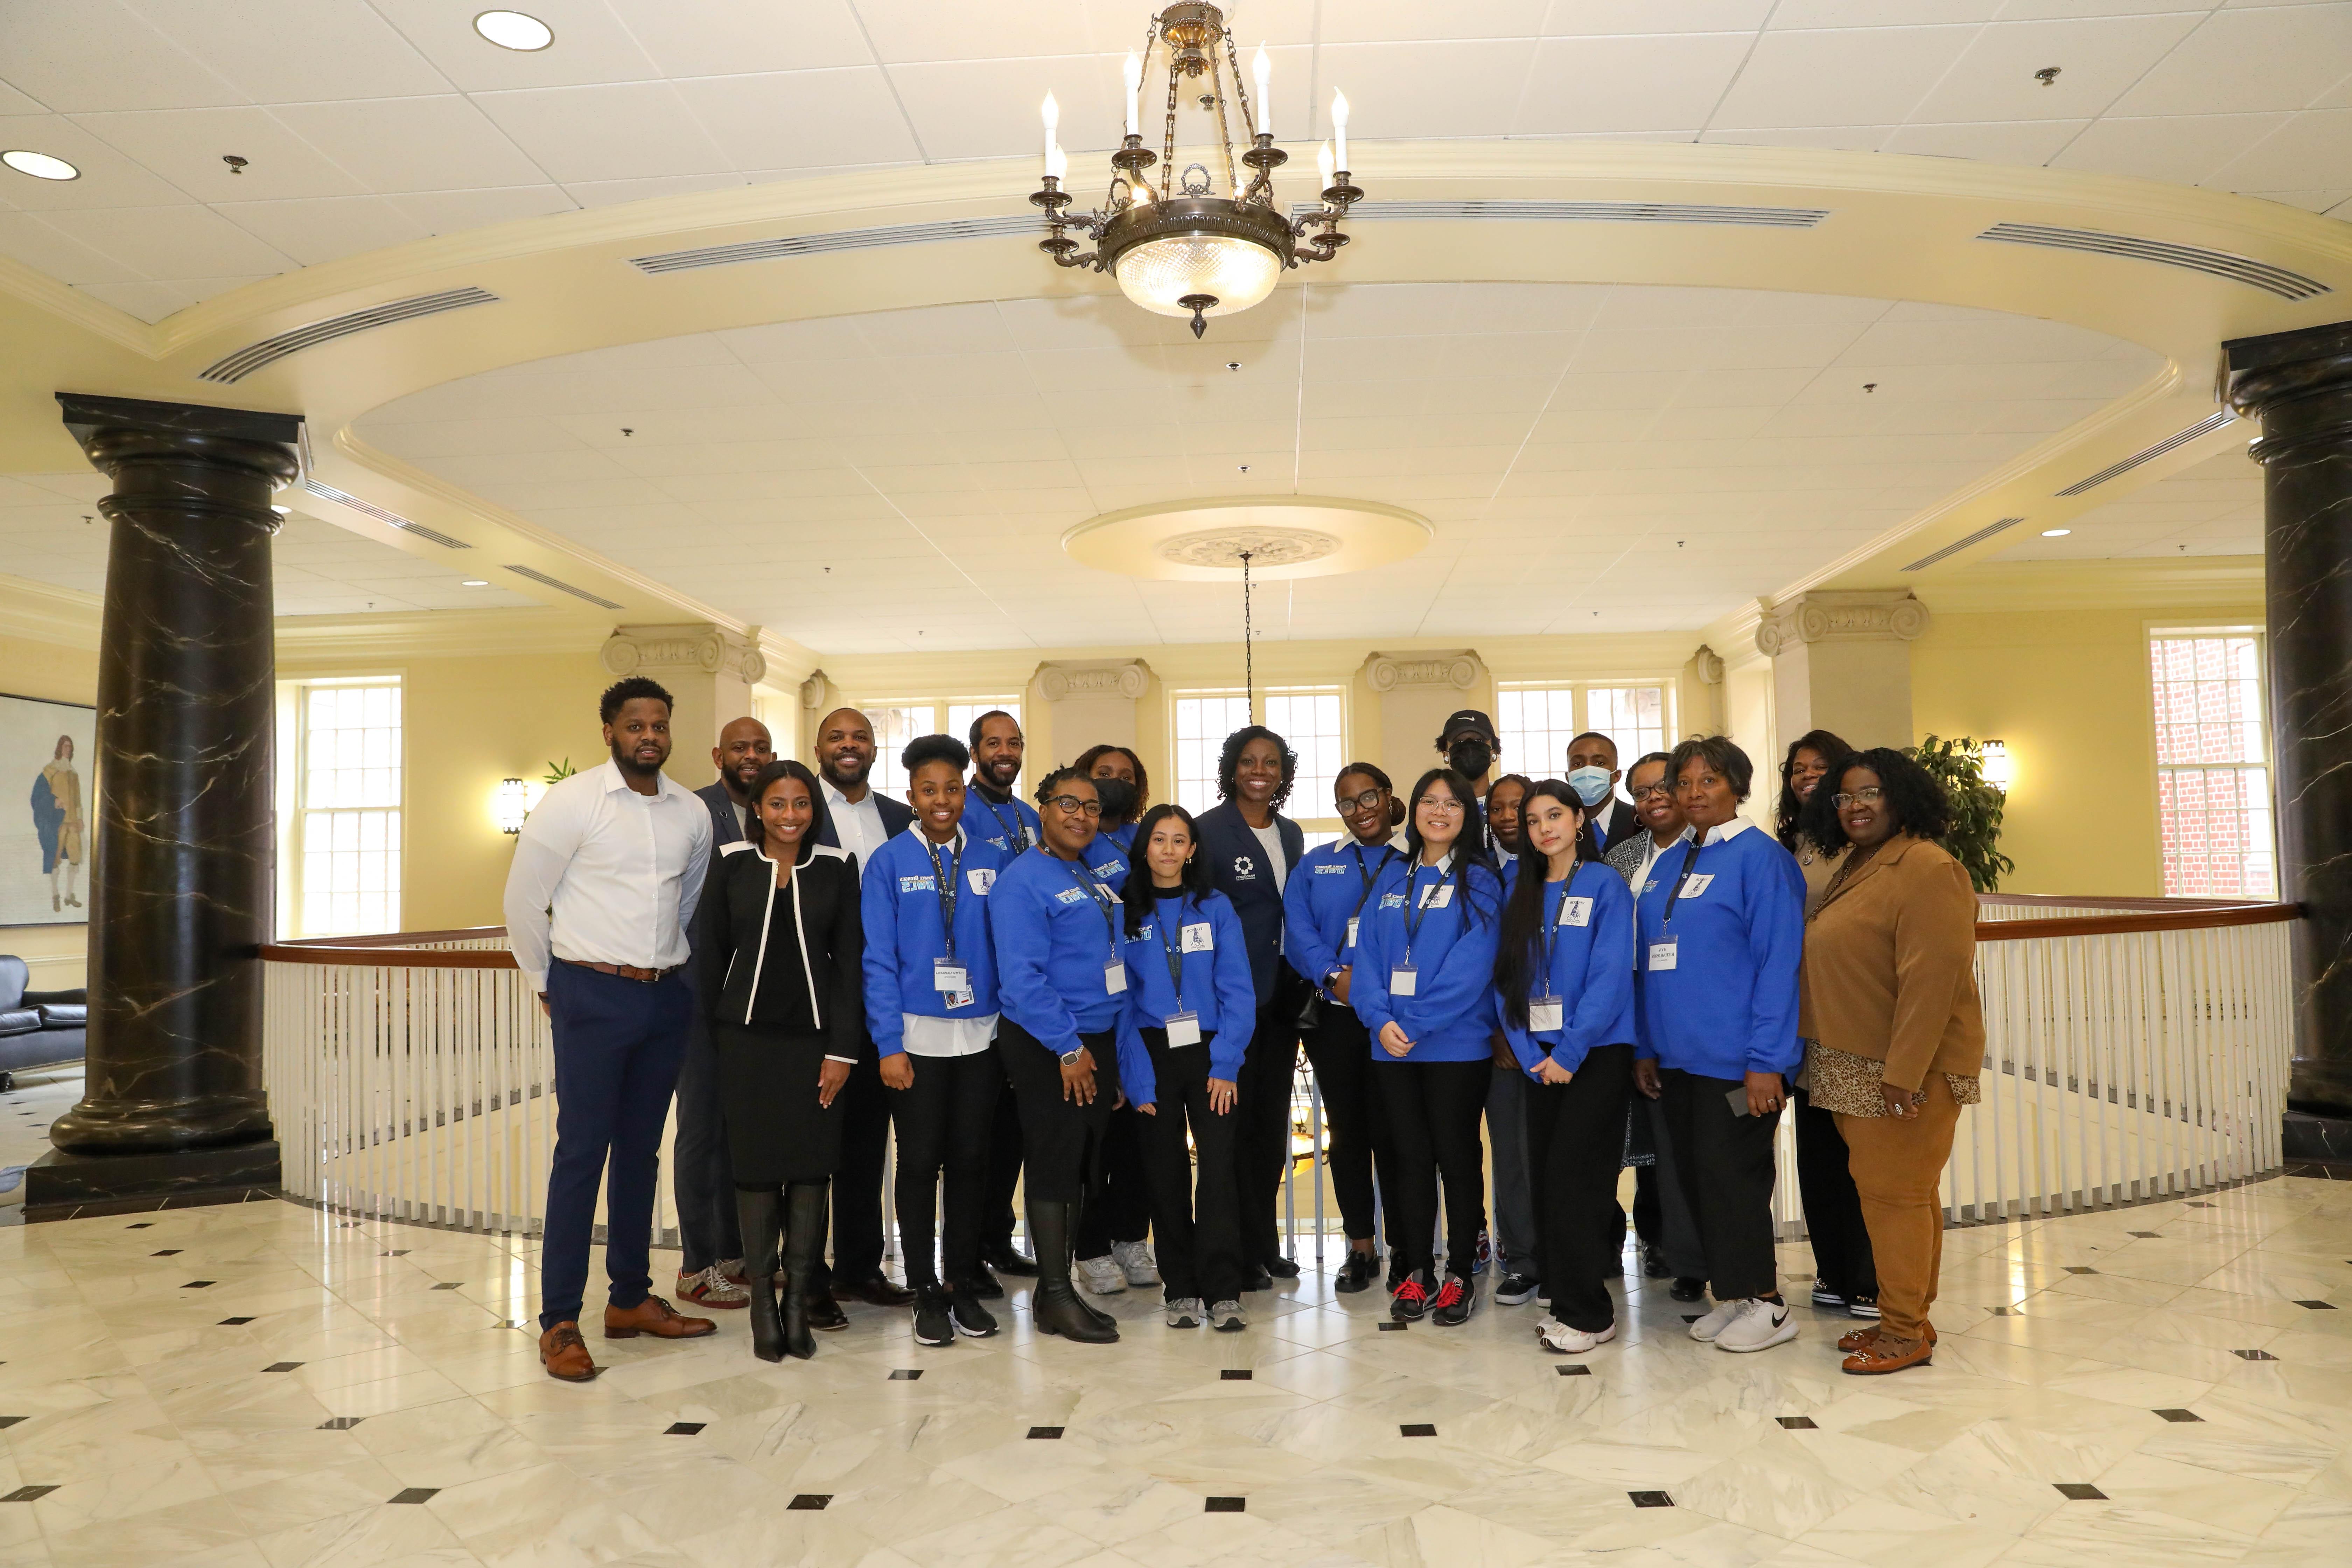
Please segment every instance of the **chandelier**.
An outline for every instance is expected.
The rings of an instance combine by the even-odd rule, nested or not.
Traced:
[[[1362,195],[1347,174],[1347,101],[1336,89],[1331,103],[1337,157],[1327,142],[1318,156],[1323,188],[1319,209],[1289,218],[1276,211],[1272,174],[1288,157],[1272,143],[1269,61],[1261,45],[1253,62],[1256,104],[1244,88],[1234,42],[1218,5],[1190,3],[1171,5],[1153,20],[1140,54],[1130,52],[1125,63],[1126,121],[1103,206],[1081,217],[1066,212],[1074,198],[1061,188],[1067,161],[1057,141],[1059,109],[1050,91],[1043,103],[1046,174],[1030,201],[1044,210],[1050,235],[1038,245],[1061,267],[1109,271],[1129,300],[1156,314],[1189,319],[1196,339],[1205,331],[1206,318],[1244,311],[1265,299],[1286,268],[1332,258],[1349,239],[1337,226]],[[1217,195],[1210,168],[1197,162],[1176,171],[1178,109],[1190,89],[1198,108],[1213,115],[1228,195]],[[1146,150],[1141,133],[1141,90],[1153,52],[1164,54],[1168,81],[1162,153]],[[1228,79],[1246,148],[1236,157],[1227,100]],[[1096,248],[1082,253],[1069,228],[1086,234]],[[1245,184],[1238,166],[1253,171]]]

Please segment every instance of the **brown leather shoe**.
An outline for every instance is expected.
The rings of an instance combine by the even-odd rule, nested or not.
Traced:
[[[577,1323],[569,1320],[556,1324],[543,1331],[540,1341],[540,1351],[543,1364],[550,1376],[562,1381],[583,1383],[594,1379],[602,1370],[593,1363]]]
[[[1936,1343],[1929,1334],[1909,1342],[1881,1333],[1843,1361],[1842,1370],[1848,1374],[1864,1375],[1885,1374],[1929,1363]]]
[[[836,1279],[834,1282],[834,1293],[837,1298],[844,1296],[880,1307],[901,1308],[910,1305],[915,1300],[915,1292],[893,1283],[887,1276],[877,1273],[863,1280],[845,1281]]]
[[[1837,1349],[1849,1354],[1862,1352],[1876,1342],[1882,1332],[1881,1326],[1874,1321],[1864,1326],[1849,1331],[1838,1339]],[[1925,1342],[1931,1347],[1937,1342],[1937,1333],[1933,1324],[1925,1325]]]
[[[636,1307],[625,1310],[608,1305],[604,1315],[604,1336],[609,1340],[635,1338],[641,1334],[666,1339],[698,1338],[715,1332],[717,1325],[714,1321],[684,1316],[675,1311],[665,1299],[650,1294]]]

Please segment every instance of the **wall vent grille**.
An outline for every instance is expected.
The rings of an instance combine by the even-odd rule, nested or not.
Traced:
[[[2025,521],[2021,515],[2000,519],[1901,568],[1903,572],[1918,572],[1989,539]]]
[[[256,342],[222,358],[199,373],[200,378],[218,384],[231,384],[291,354],[346,336],[388,325],[499,300],[499,295],[471,286],[392,301],[301,326]]]
[[[1009,215],[777,237],[632,258],[630,264],[650,276],[751,262],[910,245],[1008,237],[1034,237],[1043,233],[1043,222],[1036,215]]]
[[[2218,412],[2137,453],[2124,458],[2056,492],[2058,497],[2071,497],[2092,489],[2156,458],[2234,422],[2235,415],[2226,410]]]
[[[2018,223],[2000,223],[1976,237],[1980,239],[2149,261],[2245,284],[2288,300],[2306,300],[2332,292],[2330,286],[2286,268],[2235,254],[2105,232]]]
[[[306,477],[300,486],[306,492],[337,503],[413,535],[450,549],[462,550],[473,548],[470,544],[381,507]]]
[[[1800,229],[1812,229],[1832,215],[1829,209],[1643,202],[1500,200],[1361,202],[1350,209],[1348,220],[1475,220],[1663,223]],[[1294,203],[1290,212],[1297,216],[1321,210],[1319,203]]]
[[[553,577],[527,565],[505,563],[505,570],[551,588],[606,609],[617,611],[623,608],[621,605]]]

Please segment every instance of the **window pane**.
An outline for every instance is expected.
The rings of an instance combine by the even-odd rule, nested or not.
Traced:
[[[1564,776],[1567,744],[1580,728],[1576,721],[1573,688],[1507,689],[1498,693],[1496,719],[1501,746],[1495,774],[1517,773],[1536,779]]]
[[[1341,720],[1342,700],[1338,692],[1270,693],[1265,700],[1265,724],[1283,737],[1297,756],[1297,770],[1285,813],[1296,819],[1328,819],[1334,815],[1334,779],[1339,769],[1346,763]]]
[[[874,728],[877,757],[869,776],[870,786],[894,797],[903,796],[907,787],[906,774],[899,759],[907,743],[918,735],[929,732],[934,710],[929,704],[890,706],[872,706],[861,708]]]
[[[1248,698],[1236,694],[1177,698],[1176,702],[1176,737],[1177,803],[1196,814],[1217,804],[1217,766],[1225,737],[1250,722]]]
[[[298,706],[302,730],[297,739],[302,808],[289,851],[300,875],[295,900],[304,935],[358,934],[397,930],[400,887],[400,810],[403,790],[400,691],[395,683],[308,688]]]
[[[1616,746],[1620,770],[1629,771],[1637,757],[1665,749],[1664,688],[1656,686],[1593,688],[1587,690],[1588,712],[1584,728],[1608,736]],[[1627,800],[1621,779],[1617,791],[1619,798]]]
[[[2276,898],[2277,881],[2259,637],[2237,634],[2151,638],[2150,659],[2158,749],[2160,822],[2167,896]]]
[[[1011,714],[1018,724],[1021,720],[1021,702],[1015,699],[976,699],[970,701],[947,704],[946,732],[969,745],[971,725],[980,715],[994,710],[1002,710]]]

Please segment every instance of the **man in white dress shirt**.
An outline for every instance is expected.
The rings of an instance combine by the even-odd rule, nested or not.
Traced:
[[[608,688],[599,704],[611,761],[553,784],[522,826],[504,895],[505,915],[514,960],[552,1020],[557,1123],[541,1247],[541,1361],[551,1377],[583,1383],[598,1374],[580,1331],[596,1194],[608,1163],[605,1338],[692,1338],[716,1331],[712,1321],[681,1316],[651,1290],[649,1245],[660,1143],[688,1031],[692,1003],[685,974],[690,925],[710,850],[713,823],[703,802],[661,773],[670,750],[670,694],[653,680],[632,677]]]

